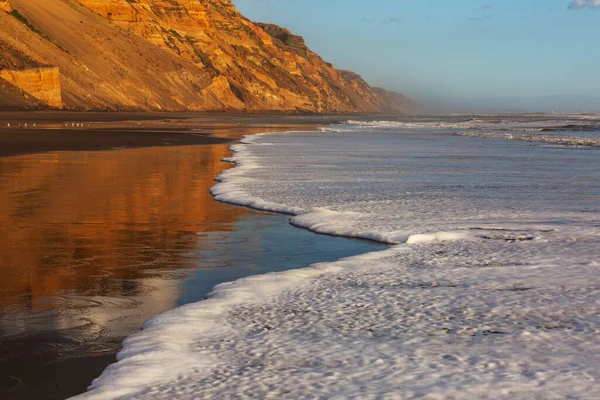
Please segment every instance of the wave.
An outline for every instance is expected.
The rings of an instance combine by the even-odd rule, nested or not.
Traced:
[[[558,127],[548,128],[542,128],[541,131],[544,132],[562,131],[575,132],[595,132],[600,131],[600,124],[587,124],[583,125],[579,124],[573,124],[563,125]]]
[[[457,239],[464,239],[468,236],[463,232],[441,232],[428,235],[418,235],[414,237],[405,231],[387,231],[363,225],[358,221],[368,216],[359,212],[342,212],[320,207],[297,207],[277,202],[269,201],[249,193],[244,187],[252,180],[246,176],[250,170],[260,168],[260,164],[247,145],[252,144],[264,134],[245,136],[242,143],[231,147],[234,156],[226,160],[235,164],[235,168],[224,171],[216,179],[219,183],[212,187],[210,191],[215,200],[248,207],[264,211],[277,212],[292,215],[290,221],[292,225],[310,230],[316,233],[377,241],[383,243],[392,244],[424,242],[428,238],[432,241],[439,241]],[[260,146],[269,145],[261,142]]]
[[[510,118],[455,118],[451,121],[443,120],[428,120],[422,117],[418,122],[413,119],[407,120],[385,120],[373,121],[351,120],[338,124],[320,128],[321,132],[352,132],[364,130],[383,131],[435,131],[444,130],[448,131],[461,130],[501,131],[514,132],[595,132],[600,131],[600,119],[590,117],[586,118],[573,116],[564,116],[560,119],[552,118],[535,118],[519,116]]]
[[[465,132],[460,132],[458,135],[470,137],[476,137],[496,139],[513,140],[541,143],[546,143],[556,145],[573,147],[600,148],[600,138],[565,136],[538,134],[534,134],[498,133]]]

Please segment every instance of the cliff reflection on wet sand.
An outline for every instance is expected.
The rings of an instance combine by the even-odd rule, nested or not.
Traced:
[[[63,399],[84,391],[91,381],[114,359],[125,337],[137,331],[151,317],[189,301],[198,301],[215,284],[253,271],[264,249],[256,244],[264,216],[251,210],[215,202],[209,192],[217,175],[230,165],[220,160],[230,155],[229,145],[243,134],[286,130],[311,129],[318,120],[302,117],[258,117],[212,116],[88,113],[0,113],[0,178],[0,398],[23,399]],[[201,270],[208,274],[190,290],[185,286]],[[245,227],[244,238],[236,239],[240,224]],[[254,251],[254,257],[247,257],[247,251]]]
[[[98,328],[113,336],[128,333],[150,316],[175,306],[177,270],[198,268],[200,261],[194,251],[211,244],[202,241],[202,232],[207,230],[228,231],[232,222],[247,210],[220,205],[212,200],[208,190],[214,183],[213,179],[225,165],[218,160],[228,155],[228,145],[148,148],[107,152],[51,153],[0,158],[0,301],[0,337],[51,330],[61,330],[84,326],[97,333]],[[162,278],[170,271],[173,275],[173,283]],[[161,272],[161,279],[152,280],[152,275]],[[170,286],[154,290],[153,285]],[[100,312],[99,308],[109,308],[110,312]],[[124,320],[125,315],[137,317]]]

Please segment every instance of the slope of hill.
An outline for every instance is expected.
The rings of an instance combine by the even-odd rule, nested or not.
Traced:
[[[358,75],[336,69],[308,48],[301,37],[275,25],[253,23],[239,13],[230,0],[35,0],[0,0],[0,77],[28,94],[30,106],[39,101],[50,106],[71,109],[162,110],[176,111],[249,110],[328,112],[345,112],[414,111],[413,102],[395,97],[382,90],[372,88]],[[50,81],[50,76],[40,76],[40,84],[22,77],[58,70],[58,79]],[[1,95],[0,108],[9,106],[2,99],[9,95]]]

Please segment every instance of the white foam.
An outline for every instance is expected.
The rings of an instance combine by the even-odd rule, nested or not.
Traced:
[[[179,380],[183,374],[193,373],[207,373],[225,362],[207,348],[202,351],[194,348],[199,340],[220,340],[236,333],[227,322],[229,312],[239,306],[248,306],[254,303],[262,303],[279,293],[299,286],[324,275],[339,271],[344,261],[338,263],[319,264],[303,269],[253,276],[216,286],[207,299],[199,303],[183,306],[155,317],[145,323],[142,331],[129,337],[123,344],[123,350],[117,355],[118,362],[109,366],[98,379],[93,382],[87,393],[74,397],[84,399],[113,399],[128,396],[136,397],[139,391],[166,382]]]
[[[470,132],[460,132],[459,134],[463,136],[488,138],[495,139],[514,140],[532,142],[544,143],[567,146],[578,147],[600,147],[600,138],[573,136],[565,136],[541,134],[536,134],[494,133]]]
[[[307,269],[250,278],[216,288],[214,297],[201,303],[181,308],[150,321],[145,330],[128,340],[120,362],[108,368],[83,399],[303,398],[417,398],[479,398],[512,399],[582,397],[598,390],[600,345],[596,339],[598,330],[598,280],[592,265],[574,273],[574,269],[535,255],[541,253],[530,245],[488,245],[486,251],[476,251],[465,241],[416,247],[402,246]],[[514,264],[524,253],[531,256],[527,266]],[[574,251],[565,255],[581,261]]]
[[[559,114],[525,118],[525,115],[516,116],[484,116],[468,118],[463,117],[446,120],[442,118],[418,119],[411,118],[396,120],[379,120],[375,121],[361,120],[349,120],[342,123],[320,128],[321,132],[354,132],[367,129],[379,131],[436,131],[440,130],[455,131],[463,130],[494,131],[535,132],[539,132],[549,129],[559,130],[564,127],[566,131],[584,128],[595,128],[599,129],[600,119],[597,115],[585,115]]]
[[[148,321],[143,331],[126,340],[119,362],[108,368],[81,399],[309,398],[492,398],[496,399],[583,398],[600,391],[600,342],[596,339],[600,328],[600,215],[596,161],[591,153],[560,149],[547,153],[513,143],[481,147],[478,141],[453,134],[442,136],[387,134],[404,128],[353,125],[356,131],[282,134],[249,137],[233,148],[236,167],[221,174],[212,194],[223,201],[292,214],[291,223],[322,233],[374,239],[398,244],[390,249],[294,271],[257,276],[218,286],[207,301],[182,307]]]
[[[235,155],[227,160],[236,164],[236,168],[227,170],[221,173],[217,179],[220,183],[211,188],[211,192],[216,200],[245,206],[261,210],[290,214],[295,216],[290,221],[293,225],[311,230],[317,233],[379,241],[383,243],[396,244],[407,242],[410,238],[408,231],[400,230],[385,231],[379,226],[364,225],[359,222],[364,219],[370,220],[370,215],[358,212],[347,211],[343,212],[330,210],[322,207],[296,207],[279,202],[270,201],[248,192],[245,188],[251,183],[253,178],[247,176],[249,172],[260,168],[259,162],[252,150],[252,146],[262,146],[266,145],[255,141],[263,135],[247,136],[242,140],[242,144],[230,147]],[[443,233],[433,233],[433,240],[450,240],[451,236],[456,239],[463,239],[470,236],[464,233],[449,234]],[[425,240],[426,235],[420,239],[415,236],[411,240]]]
[[[465,240],[472,239],[472,237],[464,232],[435,232],[437,233],[425,234],[421,234],[413,235],[408,238],[406,242],[408,244],[428,244],[438,242],[445,242],[452,241]]]
[[[233,203],[261,210],[265,210],[290,214],[299,214],[302,209],[278,203],[266,201],[259,197],[247,194],[243,188],[243,184],[249,181],[243,176],[250,170],[260,168],[256,163],[245,145],[251,144],[255,140],[265,134],[257,134],[243,137],[239,144],[231,146],[231,151],[235,154],[226,161],[236,164],[236,168],[223,171],[216,179],[219,183],[212,187],[210,191],[214,198],[218,201]]]

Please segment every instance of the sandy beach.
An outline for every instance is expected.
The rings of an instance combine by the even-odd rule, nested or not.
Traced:
[[[5,156],[55,151],[91,151],[162,146],[178,146],[226,143],[238,138],[243,134],[300,129],[305,130],[315,129],[319,125],[345,119],[344,115],[301,115],[274,113],[230,113],[166,113],[130,112],[0,112],[0,156]]]
[[[15,129],[0,129],[0,156],[5,156],[52,151],[90,151],[161,146],[179,146],[224,143],[230,141],[229,139],[217,138],[204,134],[189,135],[185,129],[174,133],[176,129],[171,128],[163,132],[155,130],[137,129],[84,129],[80,130],[64,129],[59,130],[33,129],[24,128],[15,133]]]

